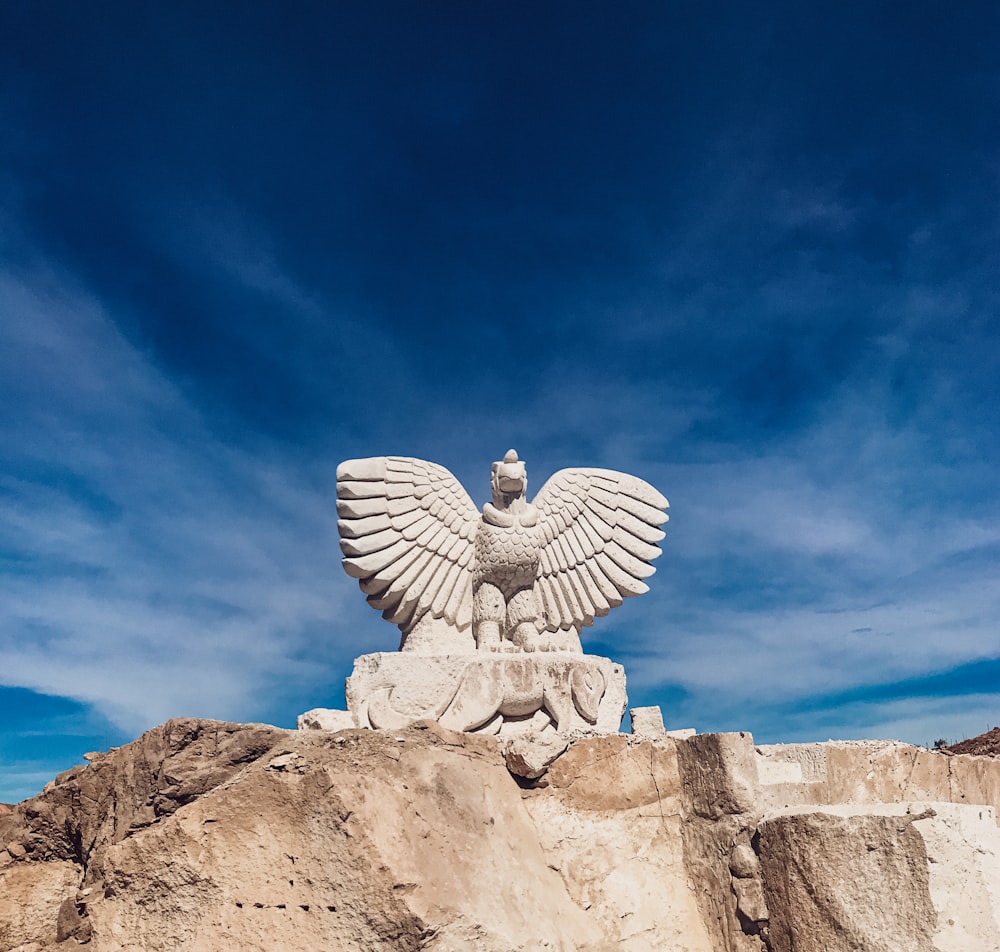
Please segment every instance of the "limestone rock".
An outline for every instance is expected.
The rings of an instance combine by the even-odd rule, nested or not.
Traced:
[[[775,952],[850,952],[861,949],[872,952],[932,952],[936,915],[930,897],[927,853],[923,839],[906,818],[878,816],[839,817],[822,812],[779,817],[763,821],[760,831],[760,856],[770,903],[770,938]]]
[[[632,735],[562,736],[531,718],[510,738],[454,732],[431,720],[397,730],[286,731],[271,727],[177,719],[61,775],[41,794],[0,817],[0,951],[51,952],[85,943],[92,952],[259,950],[370,952],[374,950],[625,950],[629,952],[835,952],[848,949],[869,952],[1000,952],[1000,831],[996,827],[1000,760],[941,754],[891,742],[756,747],[749,733],[647,738]],[[549,766],[540,781],[527,778],[544,760]],[[540,740],[553,745],[532,761]]]
[[[633,952],[716,952],[719,930],[702,916],[697,897],[704,884],[690,876],[686,845],[682,833],[688,811],[678,767],[676,746],[672,741],[659,745],[622,735],[578,740],[548,769],[545,787],[525,791],[525,802],[548,860],[563,878],[570,895],[596,921],[612,948]]]
[[[550,869],[494,738],[450,733],[434,724],[397,733],[366,731],[288,731],[201,722],[170,722],[89,767],[67,772],[51,791],[25,803],[0,821],[0,839],[29,845],[22,860],[6,865],[0,912],[0,949],[34,942],[46,950],[87,924],[92,952],[183,949],[198,952],[232,948],[256,950],[486,949],[534,948],[541,933],[554,949],[608,949],[599,929],[569,897],[560,877]]]
[[[302,730],[313,730],[338,731],[355,728],[357,725],[353,714],[348,711],[332,709],[316,708],[302,714],[297,718],[297,729]]]
[[[52,947],[57,940],[58,925],[60,910],[64,902],[75,897],[80,877],[80,868],[69,860],[55,860],[42,863],[0,863],[0,950],[31,950]]]
[[[627,703],[624,669],[607,658],[568,652],[505,653],[481,652],[477,654],[432,655],[396,652],[359,656],[346,686],[347,705],[359,726],[393,730],[419,720],[437,720],[450,729],[509,735],[526,718],[543,711],[559,732],[583,731],[618,732]]]
[[[648,736],[661,736],[666,733],[663,721],[661,709],[657,707],[630,708],[630,723],[633,734]]]
[[[513,775],[528,779],[538,779],[546,772],[551,763],[565,751],[569,743],[568,737],[553,730],[546,730],[539,732],[527,732],[514,735],[504,747],[504,757],[507,768]]]

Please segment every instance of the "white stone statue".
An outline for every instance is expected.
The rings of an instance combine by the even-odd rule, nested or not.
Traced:
[[[656,545],[662,538],[668,501],[649,484],[633,476],[605,469],[564,469],[551,476],[531,504],[526,500],[527,478],[524,464],[513,449],[492,466],[492,499],[480,512],[455,477],[441,465],[405,457],[377,457],[344,462],[337,469],[337,505],[344,569],[358,581],[370,604],[401,629],[404,650],[410,635],[437,626],[433,647],[450,651],[442,630],[467,639],[470,625],[476,648],[489,651],[582,651],[578,632],[627,598],[649,591],[644,581],[656,571],[649,563],[662,552]]]

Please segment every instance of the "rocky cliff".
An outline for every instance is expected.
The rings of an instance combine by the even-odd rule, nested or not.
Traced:
[[[1000,792],[1000,762],[885,743],[756,746],[748,733],[686,737],[615,735],[577,739],[536,782],[511,776],[494,739],[420,723],[401,731],[288,731],[262,726],[176,719],[59,777],[41,794],[0,816],[0,949],[29,952],[86,945],[92,950],[429,950],[675,950],[679,952],[836,952],[842,950],[981,952],[1000,949],[1000,842],[994,815]]]

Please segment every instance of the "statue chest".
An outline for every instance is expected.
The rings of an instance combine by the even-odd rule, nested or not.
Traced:
[[[524,525],[515,517],[510,525],[498,525],[484,517],[480,522],[475,541],[476,575],[478,580],[493,582],[503,588],[509,585],[524,586],[532,583],[536,575],[541,549],[542,537],[538,524]]]

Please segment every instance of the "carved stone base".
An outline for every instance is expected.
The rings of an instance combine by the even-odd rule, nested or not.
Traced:
[[[611,734],[618,731],[627,705],[624,668],[606,658],[569,652],[491,653],[433,655],[393,652],[359,656],[346,686],[347,705],[359,727],[399,729],[419,719],[432,719],[453,730],[500,734],[505,737],[523,731],[539,732],[553,727],[562,734],[577,729]]]

